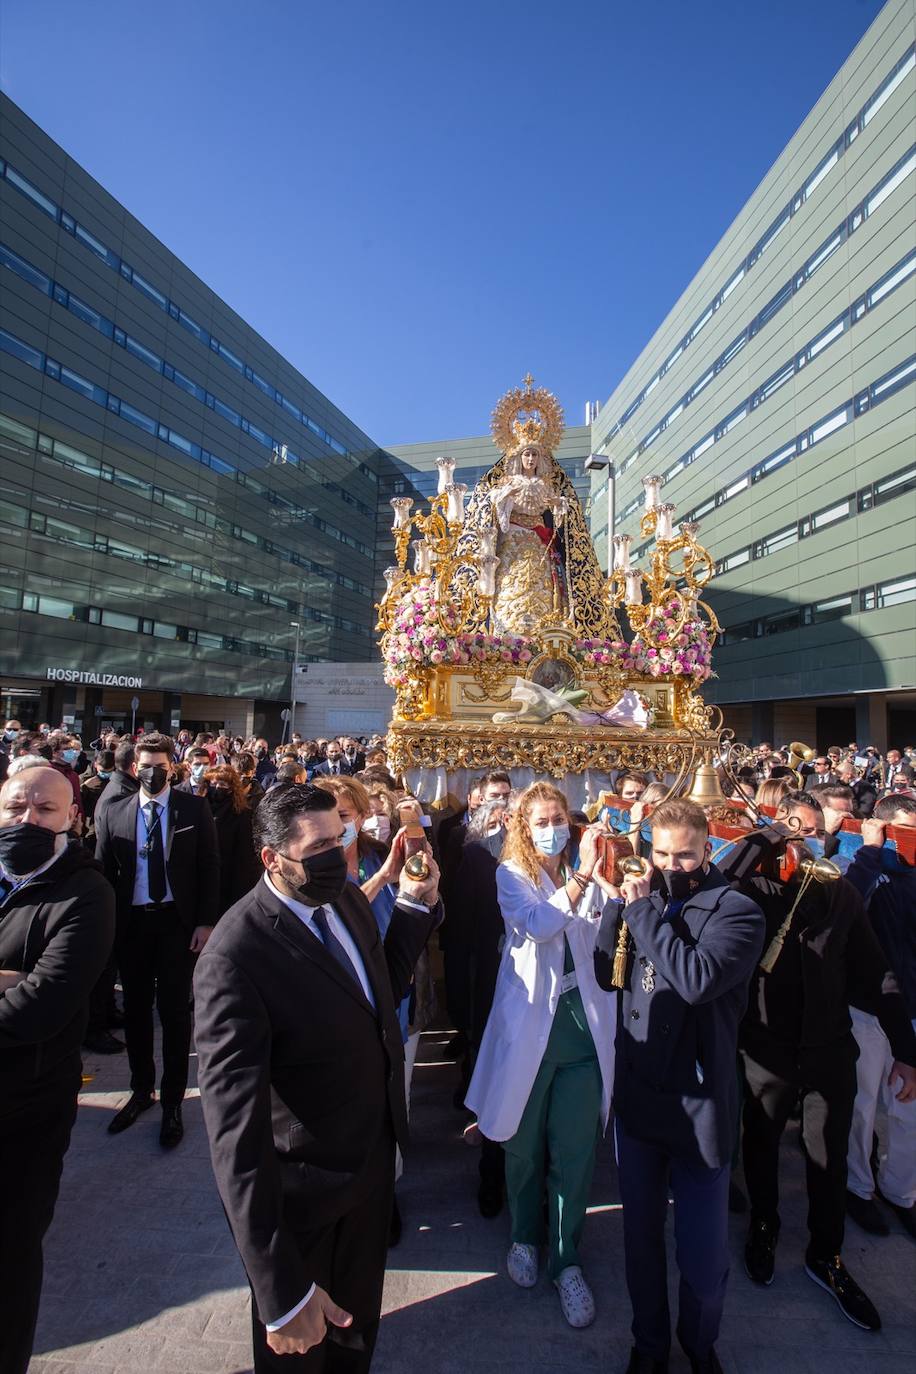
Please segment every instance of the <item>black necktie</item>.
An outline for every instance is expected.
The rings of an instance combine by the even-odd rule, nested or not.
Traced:
[[[362,986],[353,963],[346,950],[330,928],[326,908],[318,907],[312,913],[312,919],[328,952],[348,975],[355,980],[362,991]]]
[[[160,903],[165,899],[167,888],[162,829],[159,814],[160,808],[156,802],[149,802],[143,808],[146,818],[147,836],[146,840],[147,856],[148,889],[151,902]]]

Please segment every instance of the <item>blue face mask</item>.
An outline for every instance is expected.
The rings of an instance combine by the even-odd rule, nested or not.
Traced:
[[[344,826],[344,832],[341,842],[341,846],[346,850],[354,843],[357,837],[357,827],[355,822],[347,822]]]
[[[110,779],[111,775],[110,771],[103,771],[99,770],[97,774],[98,777],[104,780]]]
[[[209,765],[203,764],[193,765],[192,766],[190,771],[192,780],[196,783],[198,783],[202,781]]]
[[[79,751],[74,748],[67,748],[62,751],[62,757],[65,762],[69,764],[73,764],[79,756]]]
[[[548,826],[532,830],[532,839],[537,850],[546,856],[551,857],[557,856],[565,849],[570,837],[570,829],[569,824],[557,826]]]

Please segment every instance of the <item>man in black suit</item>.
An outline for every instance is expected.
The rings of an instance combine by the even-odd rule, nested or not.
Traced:
[[[226,913],[198,965],[195,977],[196,1041],[202,1102],[217,1185],[252,1289],[255,1374],[361,1374],[369,1368],[379,1322],[387,1240],[393,1200],[395,1144],[407,1136],[402,1038],[395,1009],[406,992],[416,960],[439,917],[438,870],[430,858],[430,877],[417,882],[400,872],[398,899],[383,943],[366,897],[347,878],[342,824],[333,795],[305,784],[288,784],[269,791],[255,817],[255,838],[266,872],[254,889]]]
[[[162,1026],[163,1069],[160,1093],[162,1110],[161,1143],[170,1148],[183,1138],[181,1107],[187,1084],[191,1031],[190,997],[194,958],[203,949],[218,916],[219,862],[216,833],[210,806],[204,799],[179,792],[168,785],[174,769],[174,743],[169,736],[154,734],[141,737],[136,746],[140,792],[107,808],[96,824],[96,855],[117,894],[116,954],[124,993],[125,1036],[131,1071],[131,1098],[107,1126],[114,1135],[131,1126],[153,1103],[156,1075],[152,1005],[155,998]]]
[[[98,799],[93,814],[94,827],[97,827],[104,812],[110,805],[134,795],[139,791],[140,784],[137,778],[136,749],[133,741],[124,741],[114,748],[114,770]]]
[[[0,1205],[0,1371],[4,1374],[24,1374],[29,1364],[42,1284],[42,1242],[53,1215],[63,1163],[76,1113],[81,1076],[80,1043],[86,1025],[90,991],[108,955],[114,935],[114,896],[97,865],[79,841],[67,839],[77,814],[69,781],[45,764],[15,774],[0,789],[0,1174],[4,1189]]]
[[[313,776],[320,776],[351,775],[357,770],[353,768],[343,751],[338,740],[331,740],[327,747],[326,760],[313,770]]]

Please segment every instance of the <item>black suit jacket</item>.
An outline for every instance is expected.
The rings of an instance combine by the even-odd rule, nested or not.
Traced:
[[[438,917],[396,905],[383,945],[369,903],[352,883],[333,905],[360,950],[375,999],[376,1011],[355,982],[263,880],[223,917],[198,962],[194,982],[198,1078],[217,1185],[263,1321],[274,1321],[302,1300],[313,1280],[296,1244],[296,1234],[332,1222],[366,1199],[377,1185],[379,1162],[390,1164],[391,1131],[402,1144],[407,1136],[402,1037],[395,1009],[406,992],[415,963]]]
[[[357,771],[343,755],[339,761],[339,776],[351,776]],[[313,776],[334,776],[331,771],[331,767],[329,762],[326,760],[313,769]]]
[[[168,880],[181,923],[190,931],[199,925],[213,926],[219,915],[219,859],[215,827],[208,801],[171,788],[168,802],[169,812],[166,863]],[[132,907],[137,858],[136,829],[140,792],[104,810],[101,816],[96,812],[96,858],[115,889],[119,926],[128,918]]]

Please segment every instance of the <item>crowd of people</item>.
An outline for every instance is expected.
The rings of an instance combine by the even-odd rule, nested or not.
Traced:
[[[102,736],[88,744],[65,730],[25,730],[8,720],[0,747],[0,1168],[18,1184],[0,1215],[0,1374],[25,1374],[41,1291],[42,1249],[77,1108],[82,1052],[127,1055],[131,1092],[106,1129],[119,1136],[159,1102],[161,1148],[180,1147],[192,1038],[216,1184],[251,1285],[255,1370],[368,1370],[377,1330],[386,1253],[401,1235],[395,1187],[407,1138],[411,1077],[420,1035],[437,1015],[437,972],[460,1066],[453,1103],[480,1159],[477,1205],[487,1219],[508,1211],[507,1273],[513,1284],[533,1288],[543,1266],[571,1328],[590,1325],[597,1305],[580,1256],[597,1143],[612,1121],[623,1210],[626,1280],[634,1313],[630,1374],[666,1371],[671,1341],[664,1226],[671,1191],[680,1281],[676,1335],[695,1371],[713,1371],[728,1270],[727,1212],[748,1213],[745,1270],[763,1288],[773,1282],[779,1233],[779,1143],[790,1116],[799,1117],[809,1201],[806,1271],[858,1328],[878,1330],[881,1317],[841,1259],[846,1215],[871,1234],[888,1235],[894,1220],[916,1240],[916,869],[884,847],[887,830],[916,829],[916,749],[831,748],[806,760],[762,743],[725,784],[726,802],[702,808],[660,778],[625,769],[595,820],[571,808],[562,787],[541,779],[518,791],[502,770],[472,779],[466,796],[428,807],[390,773],[383,738],[250,740],[217,732]],[[801,884],[779,865],[788,836],[844,870],[837,881]],[[844,818],[860,819],[862,843],[851,860],[838,854]],[[743,835],[713,861],[712,822]],[[154,1008],[161,1025],[161,1065],[155,1059]]]

